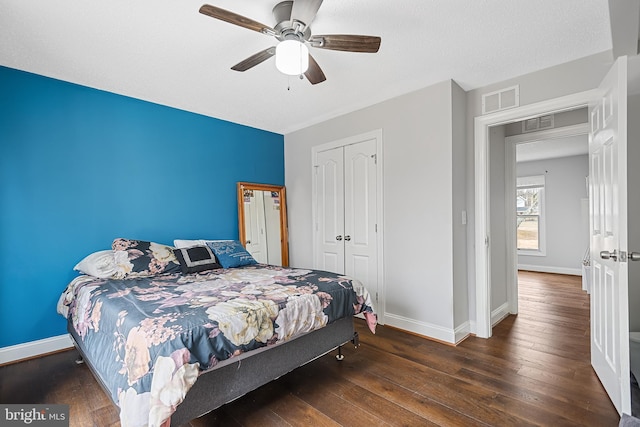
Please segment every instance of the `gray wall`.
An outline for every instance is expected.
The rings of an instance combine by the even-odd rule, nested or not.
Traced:
[[[382,128],[383,144],[384,241],[384,295],[386,307],[384,318],[387,324],[448,341],[459,324],[468,320],[465,253],[466,227],[461,224],[461,208],[465,202],[466,175],[463,167],[466,163],[465,106],[464,92],[453,81],[447,81],[338,117],[316,125],[285,135],[285,180],[287,187],[291,264],[302,267],[312,267],[312,147]],[[455,247],[454,242],[460,242],[460,247]]]
[[[546,256],[536,256],[518,255],[518,266],[525,269],[530,265],[532,270],[559,273],[581,275],[582,260],[589,243],[588,224],[583,217],[582,200],[588,197],[585,178],[589,175],[588,155],[574,156],[519,163],[515,166],[517,177],[540,175],[545,175],[545,216]]]
[[[468,320],[473,324],[476,314],[474,195],[475,187],[474,118],[482,115],[481,98],[483,94],[519,84],[521,106],[552,99],[596,88],[612,63],[611,52],[595,55],[470,91],[466,95],[466,112],[458,111],[462,103],[457,85],[452,82],[445,82],[285,135],[285,165],[288,199],[292,265],[312,267],[311,184],[311,147],[380,128],[384,134],[384,183],[385,283],[390,313],[415,321],[419,333],[436,337],[438,329],[448,330]],[[457,243],[466,235],[466,270],[459,264]],[[460,204],[466,207],[468,223],[462,232],[456,228],[460,221]],[[464,154],[453,141],[465,135],[466,141]],[[418,187],[426,196],[420,200],[410,195]],[[460,275],[466,275],[466,290],[461,285]],[[458,312],[461,307],[468,307],[468,314]],[[465,189],[460,189],[459,179],[465,180]],[[496,191],[504,195],[503,182]],[[465,132],[457,128],[464,120]],[[451,131],[452,122],[456,125],[456,132]],[[494,209],[504,212],[504,205]]]
[[[466,184],[467,180],[466,159],[466,146],[467,136],[465,131],[466,115],[466,94],[457,84],[452,83],[452,107],[451,112],[453,121],[452,146],[452,151],[453,219],[453,273],[454,295],[453,301],[454,309],[454,324],[456,328],[467,323],[469,319],[469,314],[467,284],[467,251],[466,247],[467,235],[467,224],[463,224],[463,214],[466,219]]]

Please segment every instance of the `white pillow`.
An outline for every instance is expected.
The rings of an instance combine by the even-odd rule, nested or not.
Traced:
[[[75,270],[85,274],[100,278],[107,278],[113,276],[118,271],[113,250],[101,250],[93,253],[87,256],[74,267]]]
[[[207,240],[203,239],[191,240],[185,240],[177,239],[173,241],[175,248],[180,249],[187,248],[195,246],[206,246],[207,242],[213,242],[232,241],[228,239],[222,240]]]
[[[113,278],[122,279],[131,269],[131,265],[128,259],[128,251],[101,250],[93,253],[87,256],[74,267],[74,270],[78,271],[84,274],[93,276],[99,278]]]
[[[186,248],[194,246],[202,246],[206,245],[205,241],[200,239],[201,240],[185,240],[177,239],[173,241],[174,245],[175,248],[179,249]]]

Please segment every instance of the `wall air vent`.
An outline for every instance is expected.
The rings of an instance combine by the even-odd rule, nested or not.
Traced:
[[[520,106],[519,105],[519,85],[514,86],[497,91],[485,94],[482,97],[482,114],[486,114]]]
[[[522,132],[525,133],[539,131],[541,130],[554,128],[554,115],[547,115],[525,120],[522,121]]]

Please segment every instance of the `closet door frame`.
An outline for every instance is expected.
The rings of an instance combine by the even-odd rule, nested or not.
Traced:
[[[318,220],[317,209],[317,182],[316,169],[318,153],[328,150],[346,146],[373,139],[376,139],[376,209],[377,227],[376,240],[377,274],[377,288],[376,295],[372,295],[380,324],[384,324],[385,302],[384,269],[384,247],[383,243],[384,239],[383,178],[383,133],[382,129],[377,129],[372,131],[337,140],[316,146],[312,147],[312,213],[313,259],[315,264],[318,254],[318,238],[316,230],[316,225]]]

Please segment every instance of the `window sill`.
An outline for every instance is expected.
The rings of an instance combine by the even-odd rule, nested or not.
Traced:
[[[535,256],[542,257],[546,256],[546,251],[525,250],[518,250],[517,253],[518,256]]]

